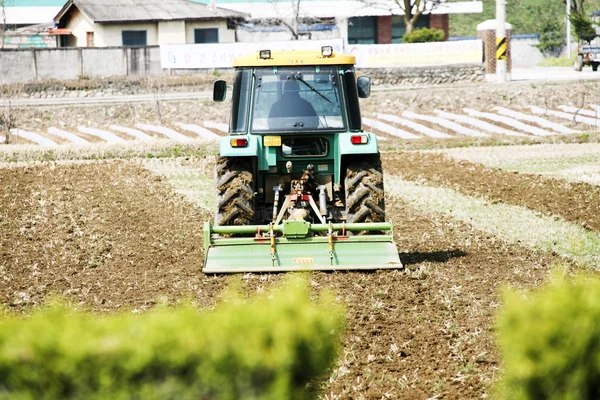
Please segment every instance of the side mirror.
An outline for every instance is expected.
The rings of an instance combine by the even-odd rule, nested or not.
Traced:
[[[226,97],[227,87],[226,81],[222,80],[219,80],[214,82],[213,93],[213,101],[218,102],[222,102],[224,101]]]
[[[371,86],[370,78],[365,76],[362,76],[358,78],[357,83],[358,94],[360,98],[367,98],[370,96],[370,92]]]

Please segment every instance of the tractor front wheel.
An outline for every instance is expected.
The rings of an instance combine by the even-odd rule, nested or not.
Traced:
[[[575,60],[574,65],[574,69],[579,72],[582,71],[584,62],[583,60],[583,56],[582,55],[578,55]]]
[[[254,216],[254,182],[252,160],[249,158],[234,158],[222,157],[218,159],[215,169],[216,198],[215,225],[246,225],[252,223]]]
[[[351,159],[346,164],[345,186],[346,204],[346,223],[372,222],[385,222],[385,205],[383,176],[381,162],[379,154],[374,154]]]

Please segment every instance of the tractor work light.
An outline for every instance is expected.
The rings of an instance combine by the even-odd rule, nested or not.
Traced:
[[[333,55],[333,47],[331,46],[322,46],[321,50],[323,58],[324,57],[329,57]]]
[[[246,147],[248,144],[248,140],[245,138],[235,138],[230,140],[230,145],[233,147]]]
[[[271,51],[269,50],[261,50],[260,49],[259,54],[260,59],[271,59]]]
[[[365,135],[354,135],[356,136],[351,136],[351,143],[356,145],[359,144],[367,144],[368,142],[368,137]]]

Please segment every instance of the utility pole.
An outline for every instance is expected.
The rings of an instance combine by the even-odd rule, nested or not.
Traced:
[[[506,59],[507,46],[506,35],[506,23],[505,0],[496,0],[496,21],[497,25],[496,32],[496,71],[497,81],[502,83],[507,81],[506,80],[507,60]]]
[[[571,4],[571,0],[567,0],[566,3],[566,13],[567,17],[566,24],[566,31],[567,29],[566,35],[567,57],[570,57],[572,49],[571,48],[571,25],[570,18]]]

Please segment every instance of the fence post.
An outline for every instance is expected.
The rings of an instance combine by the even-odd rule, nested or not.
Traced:
[[[38,80],[37,60],[37,50],[35,49],[31,49],[33,61],[32,65],[34,77],[35,80]]]

